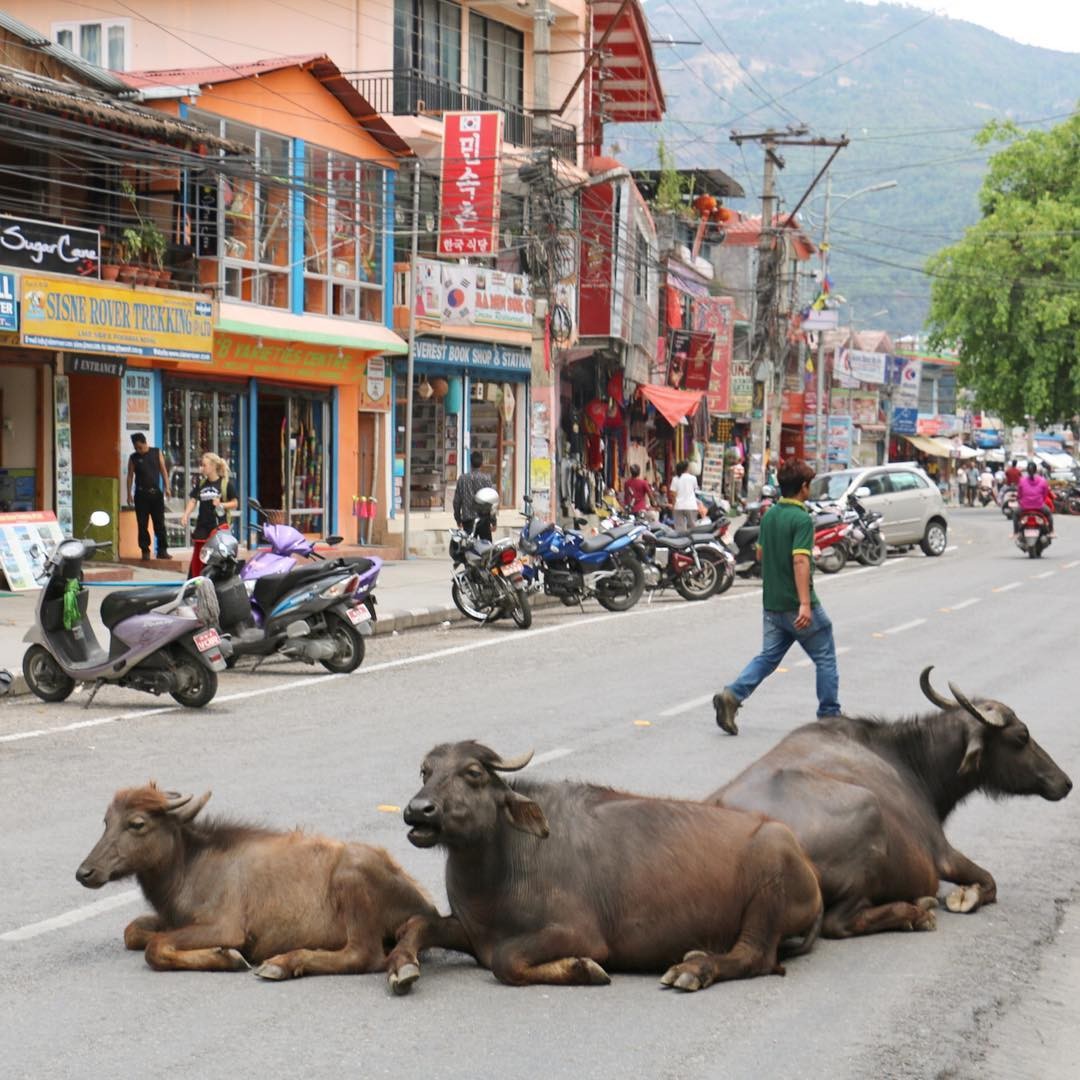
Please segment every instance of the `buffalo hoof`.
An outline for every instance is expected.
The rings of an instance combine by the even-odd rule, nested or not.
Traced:
[[[281,981],[289,978],[289,974],[284,967],[278,964],[267,962],[254,969],[253,974],[259,978],[271,981]]]
[[[708,954],[696,950],[686,954],[682,963],[672,966],[661,978],[661,986],[666,987],[671,987],[689,992],[698,991],[710,985],[711,979],[706,975],[702,960],[706,959]]]
[[[925,896],[915,900],[915,906],[924,911],[935,909],[939,906],[939,902],[936,896]]]
[[[946,898],[946,905],[949,911],[956,913],[968,913],[978,909],[982,899],[980,888],[977,884],[965,887],[958,887],[951,891]]]
[[[683,955],[683,963],[691,960],[705,957],[708,955],[705,951],[699,950],[692,950]]]
[[[935,931],[937,928],[936,916],[933,911],[926,911],[913,921],[911,928],[915,931]]]
[[[597,963],[593,960],[589,958],[579,958],[579,965],[586,978],[588,985],[592,985],[597,986],[610,984],[611,979],[607,972]]]
[[[420,977],[420,970],[417,964],[407,963],[397,970],[389,972],[388,977],[389,986],[395,995],[401,996],[409,993],[412,986]]]
[[[233,970],[239,971],[244,970],[251,971],[251,966],[239,951],[235,949],[222,947],[219,950],[221,954],[229,959],[233,965]]]

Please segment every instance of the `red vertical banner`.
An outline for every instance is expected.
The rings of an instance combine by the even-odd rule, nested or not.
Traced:
[[[692,308],[692,324],[694,329],[715,335],[707,391],[707,400],[710,416],[731,412],[730,395],[730,373],[733,349],[735,307],[733,297],[709,297],[693,301]]]
[[[492,112],[445,112],[444,119],[440,196],[439,254],[446,256],[494,256],[498,250],[498,231],[501,189],[501,163],[503,128],[503,113]]]

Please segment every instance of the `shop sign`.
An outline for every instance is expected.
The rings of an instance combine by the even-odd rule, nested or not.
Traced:
[[[876,393],[852,393],[850,400],[850,413],[856,425],[862,426],[877,424],[879,420],[879,400]]]
[[[0,262],[26,269],[96,278],[100,276],[100,235],[96,230],[79,228],[28,219],[15,218],[0,214]]]
[[[70,415],[69,381],[67,375],[56,375],[53,380],[54,406],[54,458],[56,481],[56,506],[58,525],[65,536],[73,536],[73,476]]]
[[[414,346],[414,361],[444,364],[491,371],[531,373],[531,352],[527,349],[507,347],[498,344],[478,343],[426,338],[416,339]]]
[[[692,324],[695,330],[711,332],[714,339],[707,386],[702,388],[707,391],[707,403],[710,414],[728,412],[731,407],[730,402],[731,364],[734,340],[734,299],[729,297],[710,297],[693,301],[691,311]]]
[[[29,346],[170,360],[211,361],[213,352],[213,303],[205,298],[178,293],[160,294],[64,279],[23,276],[21,284],[22,310],[22,343]]]
[[[415,299],[417,317],[437,322],[444,326],[484,326],[528,330],[532,328],[534,308],[529,280],[526,275],[509,273],[481,267],[417,259]]]
[[[828,461],[829,465],[848,465],[851,461],[853,438],[853,425],[851,417],[830,415],[828,419],[827,434]]]
[[[893,393],[893,405],[906,409],[913,409],[917,411],[921,381],[921,360],[889,355],[886,360],[886,383],[897,388]]]
[[[125,359],[120,357],[91,356],[77,354],[67,357],[66,370],[71,374],[85,374],[98,375],[117,378],[122,378],[126,370],[127,363]]]
[[[128,458],[133,449],[130,438],[134,434],[140,432],[145,435],[150,446],[157,446],[156,416],[158,411],[154,408],[154,374],[148,370],[127,370],[123,376],[121,403],[121,434],[119,458],[121,502],[126,503],[131,493],[126,490]]]
[[[857,382],[880,384],[885,381],[885,366],[886,354],[843,348],[838,351],[836,374]]]
[[[747,361],[733,359],[731,365],[731,378],[730,411],[736,415],[743,415],[750,412],[753,404],[754,383],[752,373],[752,365]]]
[[[0,566],[11,590],[27,590],[39,587],[38,576],[48,558],[64,536],[55,514],[47,511],[0,513]]]
[[[894,403],[892,408],[890,425],[893,434],[900,435],[913,435],[917,433],[917,408],[902,406],[897,407]]]
[[[503,113],[495,111],[483,112],[444,112],[443,117],[443,135],[440,201],[439,253],[445,255],[494,255],[498,249],[498,236],[503,128]]]
[[[671,332],[670,357],[670,369],[668,375],[668,383],[673,387],[697,391],[704,391],[708,390],[710,370],[714,348],[714,335],[708,332],[676,330]]]
[[[18,310],[17,280],[16,275],[8,273],[0,273],[0,331],[11,332],[17,332],[19,327]]]
[[[386,391],[386,362],[384,357],[371,357],[367,363],[367,397],[375,402],[382,399]]]

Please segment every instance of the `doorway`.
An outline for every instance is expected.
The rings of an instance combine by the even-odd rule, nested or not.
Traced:
[[[379,447],[379,426],[380,414],[368,412],[358,412],[358,485],[357,494],[361,501],[353,505],[357,523],[357,544],[368,545],[373,543],[376,504],[370,500],[377,499]]]
[[[326,489],[329,424],[329,394],[272,388],[265,391],[260,390],[258,403],[259,499],[273,520],[290,525],[304,533],[323,533],[326,527]]]

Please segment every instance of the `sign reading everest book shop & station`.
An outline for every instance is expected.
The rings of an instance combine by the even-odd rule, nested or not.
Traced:
[[[178,293],[135,292],[129,288],[108,286],[71,279],[60,279],[23,275],[21,282],[21,341],[27,346],[170,360],[211,362],[213,354],[213,304],[208,298]]]

